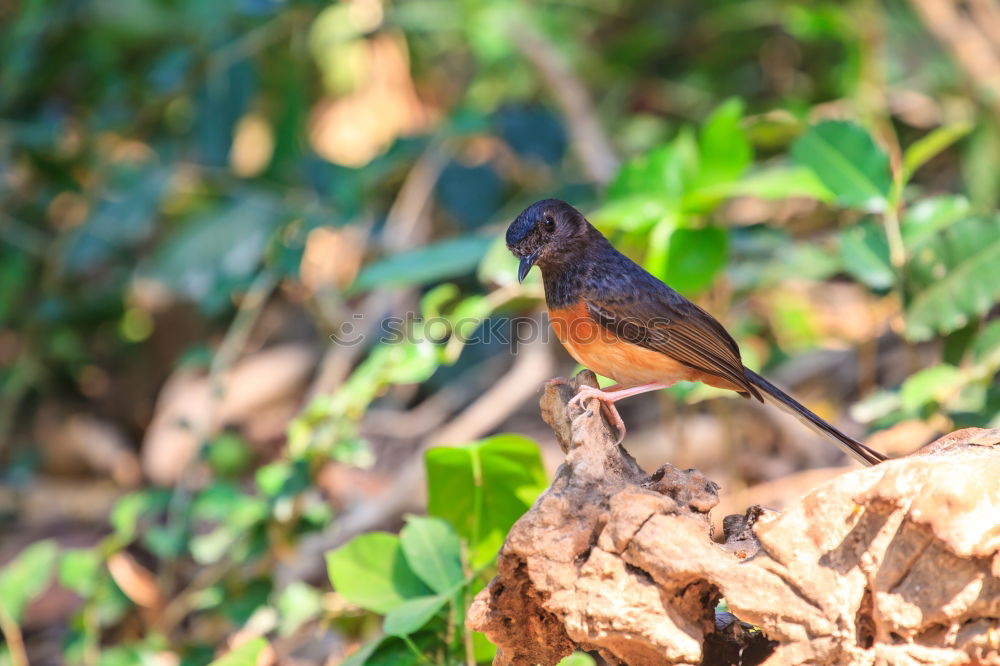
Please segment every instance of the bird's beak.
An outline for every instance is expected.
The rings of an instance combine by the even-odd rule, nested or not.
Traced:
[[[528,256],[521,257],[518,270],[518,282],[522,283],[537,259],[540,250],[537,250]]]

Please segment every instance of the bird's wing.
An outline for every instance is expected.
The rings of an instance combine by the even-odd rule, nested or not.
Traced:
[[[694,369],[726,379],[757,399],[763,401],[758,389],[746,378],[738,346],[723,326],[708,313],[675,292],[664,293],[647,293],[640,297],[626,301],[607,302],[594,298],[586,298],[588,309],[592,317],[602,326],[623,340],[663,354]]]

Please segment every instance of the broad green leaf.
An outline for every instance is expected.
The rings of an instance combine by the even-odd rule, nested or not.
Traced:
[[[280,617],[278,632],[282,636],[289,636],[299,629],[302,625],[322,613],[322,594],[320,590],[301,581],[293,581],[282,590],[275,605]]]
[[[123,541],[127,543],[134,539],[143,518],[161,511],[165,510],[170,500],[170,492],[164,489],[147,489],[134,492],[121,497],[112,508],[109,520],[118,537]]]
[[[594,666],[596,662],[589,654],[577,651],[566,657],[559,662],[557,666]]]
[[[983,314],[1000,299],[1000,225],[1000,216],[990,219],[974,218],[963,220],[915,249],[907,267],[907,275],[912,294],[905,312],[907,338],[914,340],[923,340],[932,337],[935,332],[947,333],[965,326],[971,317]]]
[[[940,364],[922,370],[909,377],[902,385],[900,393],[902,407],[909,411],[916,411],[930,402],[943,399],[955,390],[962,382],[962,375],[960,370],[954,366],[946,364]]]
[[[888,242],[883,229],[872,220],[868,220],[841,231],[840,236],[840,256],[844,269],[859,281],[871,288],[879,290],[889,289],[895,283],[895,274],[890,263]]]
[[[444,606],[448,600],[448,595],[437,595],[408,600],[395,608],[386,615],[383,625],[383,630],[387,635],[405,636],[416,632],[429,622]]]
[[[424,583],[437,593],[442,594],[453,590],[465,580],[461,560],[461,546],[457,535],[453,529],[444,519],[407,515],[407,523],[401,531],[400,536],[401,547],[410,567]]]
[[[873,211],[880,211],[885,208],[892,185],[892,179],[888,157],[865,129],[853,123],[841,121],[825,121],[811,127],[792,146],[791,153],[796,161],[812,169],[826,187],[830,189],[842,205]]]
[[[922,199],[907,209],[901,220],[901,231],[905,245],[909,251],[927,241],[935,234],[968,217],[970,210],[970,203],[965,197],[958,195],[944,195]]]
[[[680,136],[673,142],[656,148],[625,163],[607,188],[606,195],[609,202],[635,196],[650,197],[659,197],[668,205],[677,205],[685,190],[685,174],[691,169],[689,144],[694,142],[689,136],[682,142]]]
[[[473,272],[493,241],[491,237],[476,235],[450,239],[388,257],[367,265],[360,272],[350,289],[353,293],[379,287],[408,286],[423,285],[461,276]]]
[[[426,454],[428,485],[428,513],[445,519],[469,542],[472,566],[478,567],[490,562],[497,552],[508,530],[545,488],[546,480],[539,449],[531,440],[517,435],[498,435],[481,441],[456,447],[431,448]]]
[[[685,295],[691,295],[701,292],[710,286],[719,272],[725,265],[728,247],[728,233],[726,229],[712,226],[698,229],[675,229],[670,237],[665,271],[657,271],[648,266],[654,274],[661,273],[670,286]]]
[[[421,656],[414,653],[400,638],[393,636],[386,636],[381,639],[377,639],[366,644],[357,651],[348,656],[341,664],[341,666],[411,666],[420,662]]]
[[[499,234],[492,242],[479,264],[477,271],[477,277],[483,285],[495,284],[499,286],[512,286],[517,284],[518,260],[507,247],[504,234]],[[540,271],[532,270],[525,279],[525,284],[541,284]]]
[[[791,197],[801,197],[810,198],[825,202],[832,202],[835,198],[832,192],[819,179],[814,171],[805,165],[769,167],[753,171],[738,181],[728,186],[727,192],[728,196],[749,196],[765,199],[783,199]]]
[[[343,546],[327,554],[327,566],[330,579],[334,589],[348,601],[368,610],[383,614],[387,613],[407,600],[430,595],[432,590],[420,580],[407,563],[397,535],[379,532],[374,532],[358,536]]]
[[[473,651],[476,663],[492,663],[497,653],[497,646],[488,639],[485,634],[478,632],[472,632]]]
[[[853,404],[850,409],[850,416],[858,422],[868,424],[877,421],[897,412],[901,409],[901,399],[898,391],[882,390],[875,392]]]
[[[256,194],[241,197],[188,223],[159,246],[153,260],[149,276],[162,284],[171,291],[196,303],[206,312],[213,313],[231,305],[230,293],[234,289],[243,289],[258,271],[268,239],[282,219],[282,205],[271,196]]]
[[[619,230],[629,232],[637,231],[644,232],[666,217],[676,215],[678,204],[661,195],[634,194],[609,201],[589,216],[589,220],[597,227],[602,230]]]
[[[903,168],[902,179],[904,183],[909,181],[914,172],[952,144],[968,134],[974,127],[969,123],[960,122],[937,128],[912,144],[906,149],[903,155]]]
[[[98,582],[99,571],[102,564],[100,556],[96,549],[91,548],[70,549],[63,552],[59,563],[58,579],[61,585],[71,590],[82,597],[88,597],[95,588]]]
[[[209,666],[256,666],[261,655],[269,646],[268,641],[262,637],[258,637],[249,640],[210,663]]]
[[[737,98],[731,98],[714,110],[707,119],[698,135],[699,163],[698,175],[695,181],[695,187],[703,187],[737,180],[746,170],[752,159],[752,148],[742,124],[744,105],[743,101]]]
[[[56,543],[50,539],[34,543],[23,550],[0,570],[0,612],[15,622],[19,622],[26,605],[50,585],[58,554]]]
[[[972,356],[975,363],[984,365],[988,367],[992,367],[1000,365],[1000,319],[995,319],[987,324],[978,334],[972,346]]]

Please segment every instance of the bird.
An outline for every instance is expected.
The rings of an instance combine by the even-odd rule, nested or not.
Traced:
[[[796,416],[802,423],[833,440],[847,453],[866,465],[881,463],[886,457],[837,429],[756,372],[744,367],[738,345],[719,321],[617,250],[575,207],[559,199],[545,199],[528,206],[508,227],[504,241],[519,262],[517,279],[521,283],[534,266],[540,268],[551,328],[571,356],[585,367],[618,383],[605,389],[583,386],[570,402],[581,405],[594,397],[606,406],[622,440],[627,431],[614,403],[624,398],[670,386],[678,381],[698,381],[714,387],[735,391],[743,397],[773,404]]]

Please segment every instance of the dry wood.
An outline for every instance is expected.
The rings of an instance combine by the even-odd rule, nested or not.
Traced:
[[[591,410],[566,412],[576,386],[564,381],[549,384],[540,405],[567,454],[551,485],[512,529],[500,553],[498,575],[477,597],[466,620],[470,628],[485,632],[500,648],[497,664],[554,664],[575,649],[598,651],[611,664],[1000,664],[1000,430],[967,429],[950,434],[909,457],[842,474],[808,493],[780,514],[757,507],[725,519],[725,544],[713,541],[708,514],[717,502],[717,485],[694,470],[681,471],[669,465],[648,476],[619,445],[592,400]],[[715,611],[720,598],[725,598],[732,615]],[[594,380],[582,372],[575,382]]]

